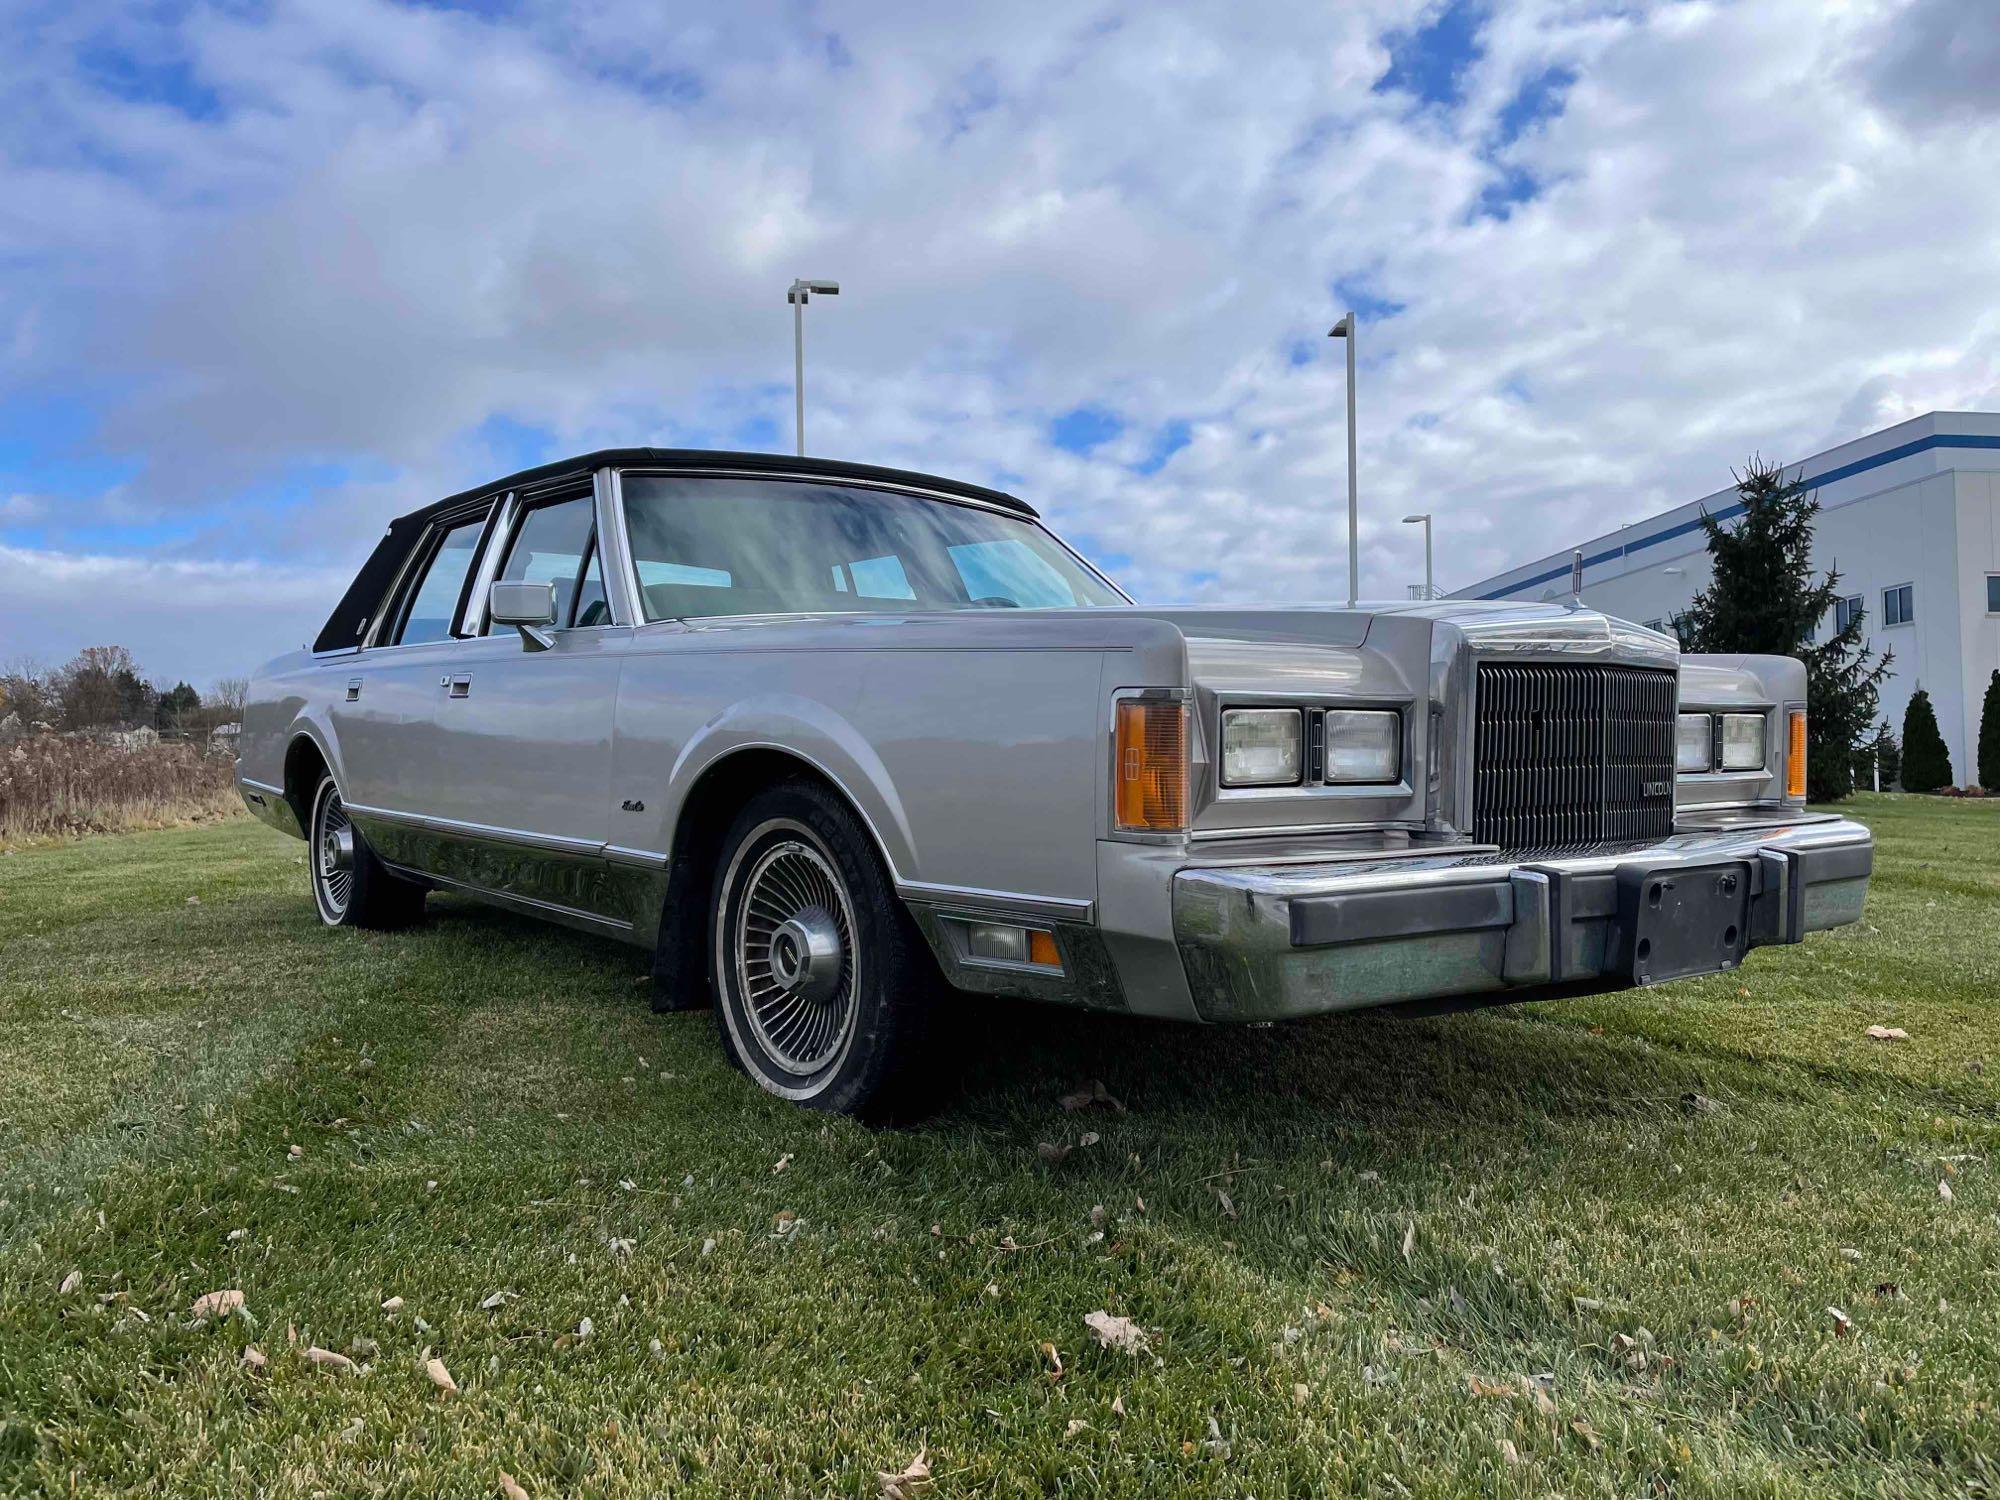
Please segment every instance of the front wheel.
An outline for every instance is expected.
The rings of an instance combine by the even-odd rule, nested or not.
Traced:
[[[373,928],[391,928],[407,925],[422,914],[425,889],[393,875],[374,854],[349,818],[333,776],[324,775],[315,790],[309,826],[308,868],[315,907],[325,925]]]
[[[937,980],[933,962],[857,816],[837,796],[815,783],[801,781],[773,787],[750,800],[726,836],[713,896],[711,949],[719,1031],[729,1057],[767,1091],[817,1110],[876,1118],[911,1105],[926,1082],[921,1057]]]

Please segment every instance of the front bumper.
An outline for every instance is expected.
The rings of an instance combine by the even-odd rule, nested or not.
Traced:
[[[1653,844],[1540,859],[1478,853],[1182,868],[1173,879],[1173,927],[1197,1011],[1209,1021],[1266,1021],[1403,1002],[1560,988],[1562,993],[1619,988],[1735,968],[1749,948],[1802,941],[1806,933],[1859,920],[1872,867],[1872,836],[1864,826],[1837,817],[1797,814],[1684,831]]]

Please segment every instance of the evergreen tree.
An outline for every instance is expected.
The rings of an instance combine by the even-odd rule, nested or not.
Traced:
[[[1810,557],[1814,520],[1820,509],[1815,496],[1777,466],[1754,455],[1735,480],[1745,514],[1731,527],[1705,513],[1702,518],[1713,570],[1712,582],[1675,621],[1683,649],[1698,652],[1788,655],[1804,661],[1808,679],[1808,792],[1812,801],[1836,801],[1854,791],[1853,753],[1875,719],[1879,684],[1888,674],[1894,655],[1885,652],[1879,659],[1862,645],[1862,615],[1858,613],[1821,643],[1813,635],[1840,595],[1838,571],[1815,576]]]
[[[172,690],[159,694],[156,713],[157,719],[156,727],[163,732],[184,732],[191,728],[193,718],[202,706],[197,690],[184,681],[179,681]]]
[[[1948,751],[1942,736],[1931,701],[1926,691],[1919,687],[1910,700],[1904,719],[1902,781],[1904,788],[1912,792],[1934,792],[1953,783]]]
[[[1984,696],[1977,754],[1978,784],[1990,794],[2000,792],[2000,670],[1994,670]]]

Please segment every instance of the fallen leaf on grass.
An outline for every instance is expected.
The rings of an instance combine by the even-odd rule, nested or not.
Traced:
[[[1509,1465],[1518,1466],[1524,1462],[1515,1444],[1509,1439],[1502,1438],[1497,1440],[1497,1449],[1503,1461]]]
[[[1901,1028],[1883,1026],[1878,1024],[1867,1027],[1865,1035],[1869,1038],[1880,1041],[1900,1041],[1910,1039],[1907,1031]]]
[[[1217,1195],[1220,1210],[1226,1218],[1233,1220],[1238,1219],[1238,1212],[1233,1200],[1228,1192],[1218,1184],[1211,1184],[1211,1190]]]
[[[505,1302],[512,1294],[504,1290],[495,1292],[480,1302],[479,1307],[483,1310],[495,1310],[501,1308]]]
[[[1723,1111],[1723,1106],[1719,1101],[1698,1092],[1691,1091],[1682,1096],[1682,1106],[1687,1113],[1698,1115],[1712,1115]]]
[[[1109,1314],[1105,1309],[1086,1314],[1083,1320],[1103,1348],[1115,1348],[1134,1354],[1145,1352],[1148,1346],[1148,1334],[1129,1318]]]
[[[191,1316],[198,1318],[210,1317],[225,1318],[231,1313],[240,1310],[244,1304],[244,1294],[238,1289],[226,1289],[208,1292],[196,1298],[191,1308]]]
[[[1468,1391],[1472,1396],[1489,1399],[1508,1399],[1514,1396],[1516,1389],[1513,1385],[1489,1380],[1476,1374],[1467,1374],[1466,1381]]]
[[[1062,1095],[1059,1102],[1066,1112],[1075,1112],[1101,1104],[1118,1113],[1126,1112],[1125,1105],[1109,1093],[1101,1080],[1092,1079],[1075,1091]]]
[[[1401,1250],[1402,1258],[1407,1262],[1411,1260],[1415,1242],[1415,1222],[1414,1217],[1408,1225],[1401,1244]]]
[[[1123,1401],[1122,1394],[1115,1396],[1110,1409],[1113,1414],[1122,1420],[1126,1415],[1126,1409]]]
[[[500,1471],[498,1475],[498,1487],[505,1500],[530,1500],[528,1493],[513,1476],[505,1471]]]
[[[426,1375],[439,1391],[448,1395],[457,1393],[459,1389],[443,1361],[433,1356],[426,1361],[423,1368]]]
[[[1938,1184],[1938,1196],[1947,1203],[1954,1201],[1954,1192],[1947,1181],[1940,1180]]]
[[[310,1346],[305,1352],[305,1357],[309,1362],[326,1369],[337,1372],[352,1373],[358,1368],[353,1360],[343,1354],[316,1346]]]
[[[1569,1427],[1594,1451],[1600,1446],[1600,1438],[1593,1426],[1584,1418],[1580,1416],[1572,1419]]]
[[[1040,1159],[1052,1165],[1060,1163],[1071,1153],[1072,1147],[1044,1141],[1037,1144],[1037,1154]]]
[[[67,1295],[75,1291],[82,1284],[83,1276],[80,1270],[71,1270],[62,1278],[58,1289],[59,1295]]]
[[[1090,1424],[1082,1419],[1071,1419],[1066,1425],[1064,1436],[1068,1439],[1076,1437],[1081,1432],[1089,1430]]]
[[[1846,1313],[1837,1306],[1829,1305],[1825,1310],[1832,1321],[1834,1333],[1838,1337],[1845,1337],[1851,1329],[1851,1321]]]
[[[382,1310],[388,1314],[393,1315],[401,1311],[405,1304],[403,1299],[400,1295],[387,1298],[381,1305]]]
[[[287,1154],[290,1159],[302,1159],[305,1153],[303,1146],[298,1144],[291,1144],[288,1148]]]
[[[256,1346],[245,1346],[239,1359],[244,1366],[254,1371],[266,1369],[268,1362],[267,1358]]]
[[[1064,1378],[1065,1370],[1060,1354],[1052,1341],[1043,1341],[1040,1346],[1040,1352],[1048,1367],[1046,1371],[1047,1378],[1053,1382],[1059,1382]]]
[[[774,1216],[774,1237],[782,1238],[794,1233],[802,1221],[794,1211],[784,1210]]]
[[[794,1153],[785,1153],[775,1162],[771,1169],[773,1175],[780,1174],[787,1170],[794,1160]]]
[[[921,1491],[929,1488],[931,1481],[931,1470],[927,1460],[927,1449],[921,1451],[899,1472],[877,1471],[881,1500],[909,1500]]]

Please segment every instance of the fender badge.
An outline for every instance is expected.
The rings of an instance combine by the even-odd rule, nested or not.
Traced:
[[[631,812],[642,812],[646,809],[643,801],[632,799],[627,799],[621,803],[622,811]]]

